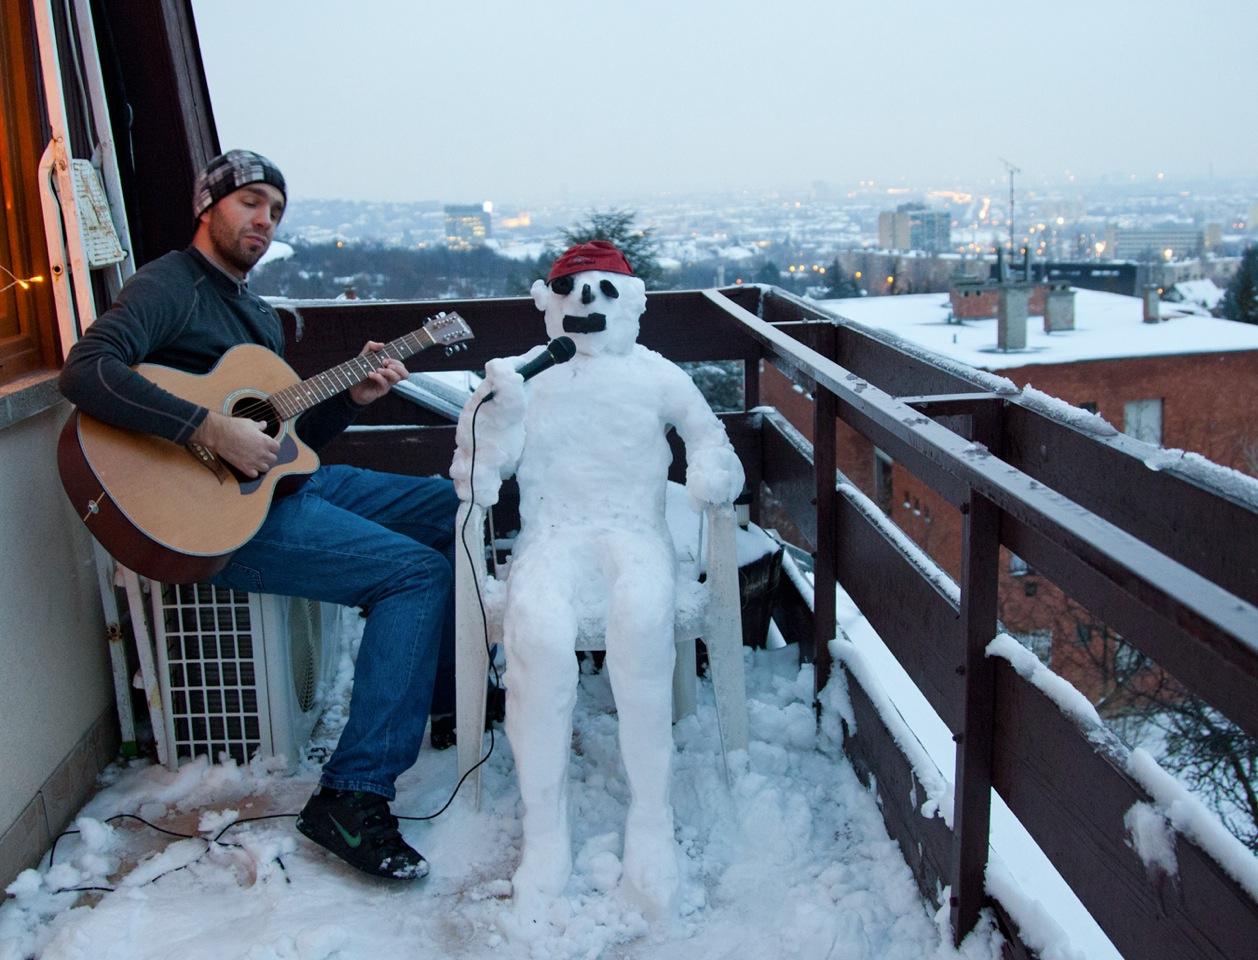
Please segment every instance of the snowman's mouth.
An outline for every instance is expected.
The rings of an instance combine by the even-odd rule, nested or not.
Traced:
[[[606,330],[606,315],[601,313],[592,313],[586,316],[565,315],[563,319],[563,331],[570,333],[585,333],[600,332]]]

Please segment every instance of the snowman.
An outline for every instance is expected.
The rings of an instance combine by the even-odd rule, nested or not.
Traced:
[[[460,497],[487,507],[497,502],[501,480],[514,474],[519,482],[521,525],[507,579],[502,621],[506,670],[506,732],[514,754],[523,809],[522,856],[512,879],[514,910],[525,918],[539,920],[563,892],[572,864],[566,778],[579,671],[574,651],[578,630],[588,622],[605,631],[606,663],[619,721],[619,742],[630,793],[621,864],[621,890],[645,915],[662,918],[675,912],[679,871],[670,798],[671,708],[677,563],[664,511],[671,452],[665,434],[674,427],[686,445],[688,499],[696,510],[738,497],[745,473],[722,426],[686,372],[637,342],[646,289],[620,250],[604,240],[574,245],[556,260],[546,281],[537,280],[530,290],[551,338],[570,337],[576,354],[525,382],[519,371],[546,349],[487,363],[485,377],[461,415],[451,474]]]

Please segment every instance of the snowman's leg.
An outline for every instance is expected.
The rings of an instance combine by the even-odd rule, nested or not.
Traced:
[[[551,547],[515,557],[510,574],[504,622],[504,643],[506,659],[506,731],[513,751],[524,812],[522,858],[512,880],[516,910],[539,912],[563,891],[571,870],[571,841],[568,817],[568,765],[579,668],[574,652],[577,625],[571,597],[571,564]]]
[[[618,713],[620,745],[631,793],[625,836],[623,867],[626,892],[654,917],[672,913],[679,875],[670,793],[671,760],[673,752],[671,695],[674,660],[675,578],[671,553],[654,543],[619,546],[607,628],[607,664]]]

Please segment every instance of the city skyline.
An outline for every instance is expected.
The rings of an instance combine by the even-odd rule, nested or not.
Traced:
[[[998,186],[1014,164],[1020,189],[1047,183],[1185,181],[1258,175],[1258,132],[1241,109],[1258,73],[1246,46],[1258,30],[1258,6],[1247,0],[1205,0],[1190,9],[1164,2],[1094,4],[1065,0],[1047,13],[978,0],[961,9],[912,0],[887,13],[868,5],[810,0],[783,9],[747,0],[670,4],[662,0],[577,8],[551,0],[527,5],[363,2],[194,0],[193,5],[221,145],[259,150],[283,167],[294,197],[363,200],[583,200],[593,205],[653,193],[806,188],[817,181],[845,190],[873,180],[880,186]]]

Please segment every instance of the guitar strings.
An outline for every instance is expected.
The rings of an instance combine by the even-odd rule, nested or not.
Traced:
[[[321,399],[327,399],[344,389],[354,386],[371,373],[381,368],[385,359],[400,359],[402,355],[390,345],[370,355],[360,355],[335,367],[316,377],[290,385],[267,397],[250,397],[232,410],[230,415],[255,419],[271,419],[274,414],[279,419],[288,419],[276,406],[275,399],[303,390],[317,395],[321,388],[314,381],[337,380],[346,382],[335,390],[328,390]],[[353,378],[350,374],[356,367],[363,379]]]
[[[439,343],[427,325],[385,345],[378,351],[360,354],[312,378],[285,387],[269,396],[247,398],[231,410],[229,415],[270,422],[287,420],[303,411],[309,403],[289,414],[285,408],[289,396],[300,396],[302,400],[310,401],[312,394],[320,402],[363,381],[373,372],[381,368],[386,359],[403,360],[422,348],[421,334],[426,335],[431,346]],[[439,327],[464,324],[457,313],[443,314],[428,322]],[[320,396],[320,392],[326,389],[322,384],[332,380],[338,387]],[[362,376],[353,377],[355,371]]]

